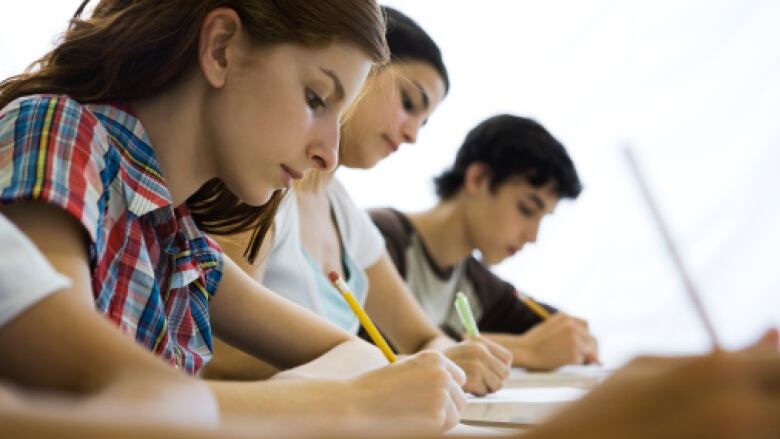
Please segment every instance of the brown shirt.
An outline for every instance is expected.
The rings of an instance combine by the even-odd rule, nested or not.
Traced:
[[[386,247],[399,272],[405,279],[430,318],[442,327],[449,335],[459,339],[464,330],[452,312],[455,294],[459,290],[464,291],[471,301],[480,330],[484,332],[499,333],[523,333],[541,321],[536,315],[517,298],[514,287],[496,276],[483,264],[471,256],[455,266],[443,269],[434,263],[413,225],[405,215],[394,209],[385,208],[369,210],[374,222],[385,237]],[[554,308],[545,305],[550,311],[555,312]]]

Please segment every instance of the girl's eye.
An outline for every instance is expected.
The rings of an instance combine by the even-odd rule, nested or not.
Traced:
[[[409,95],[406,91],[401,91],[401,99],[402,105],[404,109],[407,113],[412,113],[415,111],[415,107],[414,103]]]
[[[534,212],[529,208],[523,204],[518,204],[518,209],[523,216],[530,218],[532,217]]]
[[[311,88],[306,88],[305,93],[305,97],[307,105],[312,109],[315,110],[319,108],[325,108],[326,106],[322,98],[315,92]]]

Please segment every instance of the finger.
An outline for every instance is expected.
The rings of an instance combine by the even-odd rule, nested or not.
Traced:
[[[483,343],[480,343],[474,346],[474,357],[479,364],[487,368],[486,372],[497,376],[494,378],[502,382],[509,375],[512,363],[506,362],[499,357],[495,355],[488,345]]]
[[[747,351],[752,351],[763,350],[769,352],[778,352],[780,349],[780,334],[778,334],[778,330],[775,328],[771,328],[764,333],[759,340],[745,349]]]
[[[512,365],[512,352],[503,346],[498,343],[488,339],[481,337],[479,337],[480,342],[486,347],[492,355],[496,357],[501,361],[508,365]]]
[[[447,372],[450,374],[459,387],[465,385],[467,380],[466,373],[456,364],[451,360],[443,355],[440,355],[442,364]]]
[[[443,410],[444,410],[444,419],[441,432],[445,432],[453,428],[459,423],[460,419],[460,415],[462,410],[459,410],[457,405],[450,395],[448,395],[445,402]]]
[[[555,325],[563,323],[569,320],[569,316],[563,313],[560,313],[560,312],[553,315],[548,319],[544,321],[541,323],[542,325],[547,324],[552,326]]]
[[[585,357],[583,364],[588,365],[603,366],[602,361],[601,363],[600,359],[597,354],[591,354],[593,353],[589,354],[586,354]]]
[[[588,327],[583,325],[578,322],[574,322],[577,334],[579,334],[585,336],[592,339],[592,335],[589,330]]]
[[[467,404],[466,395],[456,383],[450,382],[446,389],[445,416],[444,429],[448,430],[453,427],[460,421],[460,417]]]
[[[598,352],[598,345],[597,340],[593,337],[589,335],[589,336],[586,342],[586,349],[584,353],[585,360],[585,364],[592,364],[601,365]]]
[[[463,411],[466,407],[467,403],[467,398],[465,393],[461,387],[454,382],[451,382],[446,388],[447,395],[450,399],[459,413]]]
[[[485,385],[487,389],[487,393],[493,393],[499,390],[503,387],[504,377],[495,373],[491,371],[485,373],[483,380]]]
[[[586,360],[588,350],[587,345],[587,340],[584,339],[577,335],[574,340],[573,357],[571,360],[573,362],[570,364],[584,364]]]
[[[483,376],[478,374],[470,375],[470,379],[467,382],[463,387],[463,391],[472,394],[476,396],[482,396],[486,395],[490,392],[486,384]]]
[[[579,326],[588,330],[589,326],[589,324],[586,320],[579,318],[571,316],[570,317],[571,319],[579,325],[577,326]]]
[[[465,390],[480,396],[491,393],[501,388],[504,380],[508,375],[508,367],[484,351],[482,354],[482,361],[478,361],[471,363],[475,366],[471,370],[473,373],[475,383],[473,387],[481,393],[476,393],[468,389]]]
[[[487,348],[481,345],[474,345],[471,354],[471,359],[461,364],[460,364],[467,372],[467,384],[463,387],[466,391],[474,394],[480,396],[490,393],[495,389],[500,388],[504,379],[508,374],[509,367],[495,357],[491,355]]]
[[[576,331],[573,335],[570,341],[571,345],[570,346],[571,364],[584,364],[591,352],[589,335],[578,331]]]

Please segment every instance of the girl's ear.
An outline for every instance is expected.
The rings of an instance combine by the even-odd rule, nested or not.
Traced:
[[[466,194],[474,194],[489,188],[491,174],[488,165],[482,162],[474,162],[467,167],[465,172],[463,188]]]
[[[223,87],[226,81],[228,71],[236,62],[240,42],[239,37],[242,26],[240,18],[233,9],[222,7],[215,9],[208,14],[203,23],[200,34],[199,49],[199,63],[204,76],[207,81],[212,87],[219,88]]]

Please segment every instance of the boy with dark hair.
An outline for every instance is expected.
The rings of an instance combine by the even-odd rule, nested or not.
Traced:
[[[440,201],[429,210],[414,214],[405,214],[392,209],[376,209],[371,211],[372,218],[385,237],[387,248],[395,264],[429,317],[451,335],[460,337],[464,332],[453,308],[455,293],[462,290],[468,297],[483,335],[500,343],[513,352],[515,365],[535,369],[550,369],[569,364],[597,362],[597,345],[585,322],[547,307],[554,315],[545,321],[518,299],[515,288],[489,271],[488,266],[500,262],[520,250],[526,243],[535,242],[541,220],[553,211],[561,198],[575,199],[582,189],[575,167],[563,146],[543,127],[533,120],[511,115],[498,115],[484,121],[470,131],[458,152],[453,166],[434,180]],[[472,256],[475,249],[481,253],[481,262]]]

